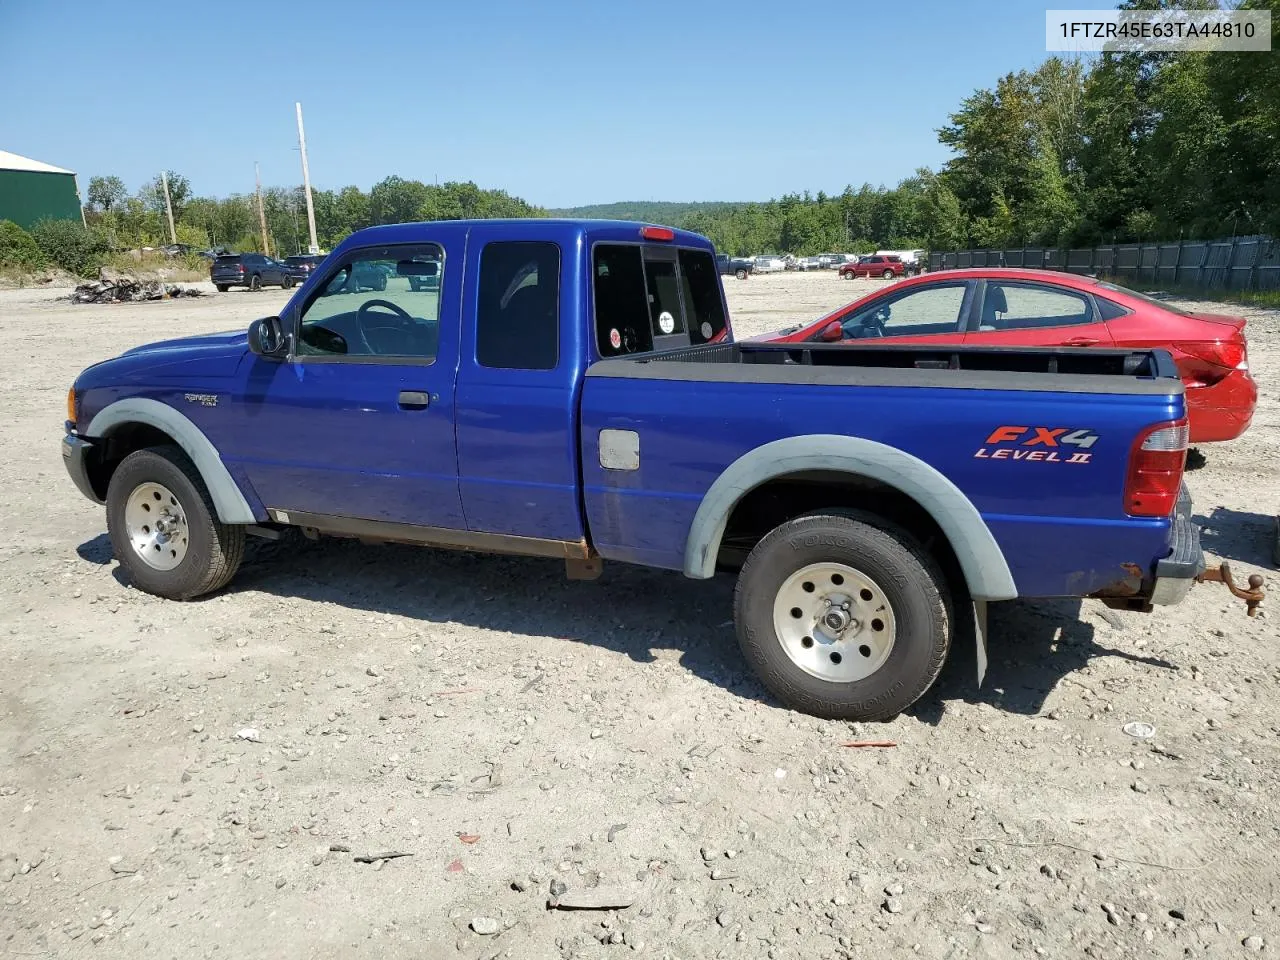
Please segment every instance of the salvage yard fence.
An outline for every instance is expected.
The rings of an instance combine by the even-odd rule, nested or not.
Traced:
[[[1205,290],[1260,291],[1280,290],[1280,243],[1270,236],[1251,236],[1225,240],[1107,245],[1076,249],[1032,247],[930,253],[929,271],[974,267],[1023,267],[1057,270],[1141,284]]]

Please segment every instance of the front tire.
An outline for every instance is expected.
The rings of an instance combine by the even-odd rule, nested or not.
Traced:
[[[292,276],[288,275],[283,275],[281,281],[281,288],[284,290],[288,290],[292,288],[294,284],[294,280]]]
[[[124,458],[112,476],[106,498],[108,531],[116,556],[138,589],[173,600],[189,600],[225,586],[234,576],[243,558],[245,539],[244,527],[220,523],[210,496],[194,464],[178,446],[163,446],[135,451]]]
[[[757,544],[741,570],[735,594],[735,619],[741,652],[765,686],[788,707],[824,718],[866,721],[890,719],[918,700],[935,681],[948,653],[950,637],[946,581],[933,558],[906,531],[845,516],[817,515],[798,518],[776,528]]]
[[[739,280],[746,280],[748,277],[748,271],[744,269],[738,269],[735,273],[736,278]]]

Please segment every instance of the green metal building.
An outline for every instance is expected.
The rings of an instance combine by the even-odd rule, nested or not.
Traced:
[[[83,218],[75,172],[0,150],[0,220],[11,220],[26,230],[42,219],[69,219],[83,222]]]

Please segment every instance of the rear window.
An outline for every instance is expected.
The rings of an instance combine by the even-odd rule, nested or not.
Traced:
[[[1096,286],[1100,289],[1114,291],[1139,299],[1173,313],[1183,316],[1192,316],[1193,314],[1172,304],[1167,301],[1114,284],[1104,281],[1099,281]]]
[[[689,344],[703,344],[723,333],[727,323],[716,262],[709,250],[679,249],[673,261],[669,248],[646,255],[641,244],[596,244],[593,254],[595,321],[597,347],[602,357],[649,352],[655,349],[655,339],[666,337],[687,337]]]
[[[222,264],[237,264],[241,261],[241,257],[238,255],[233,255],[229,256],[218,256],[215,263]]]
[[[641,248],[637,245],[598,244],[594,249],[593,262],[596,338],[601,357],[653,351],[653,336],[650,324]]]
[[[679,285],[675,261],[648,261],[645,266],[651,324],[654,337],[685,333],[680,301]]]
[[[723,333],[726,326],[726,317],[722,300],[718,274],[707,251],[681,249],[679,255],[684,307],[690,339],[693,344],[704,343]]]

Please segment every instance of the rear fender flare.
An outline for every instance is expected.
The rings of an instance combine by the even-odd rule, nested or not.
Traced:
[[[193,422],[171,406],[155,400],[135,397],[123,399],[110,404],[94,416],[84,434],[91,439],[105,438],[115,429],[128,423],[140,423],[159,429],[171,437],[183,450],[196,466],[212,498],[220,521],[229,524],[251,524],[256,522],[252,509],[234,481],[213,444]]]
[[[728,466],[707,491],[693,519],[686,543],[683,573],[694,579],[712,578],[722,538],[734,507],[749,491],[775,478],[804,471],[830,471],[863,476],[887,484],[915,500],[933,518],[948,539],[962,569],[971,597],[983,600],[1005,600],[1017,597],[1017,590],[1002,551],[976,507],[955,484],[929,464],[899,449],[867,439],[837,435],[806,435],[774,441],[751,450]]]

